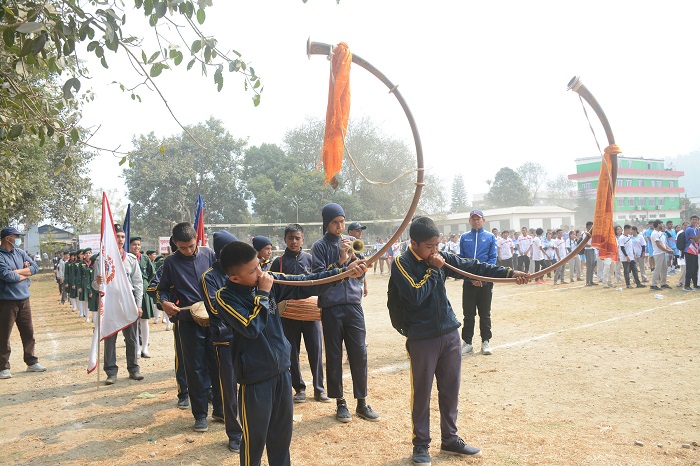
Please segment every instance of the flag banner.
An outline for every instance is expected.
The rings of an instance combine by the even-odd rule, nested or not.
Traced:
[[[97,368],[99,342],[111,336],[136,322],[138,318],[138,308],[133,296],[132,287],[127,276],[122,262],[123,258],[116,241],[113,218],[106,195],[103,192],[102,209],[102,219],[100,255],[95,266],[95,276],[102,276],[103,280],[99,287],[99,310],[92,343],[87,370],[89,374]]]
[[[619,262],[618,251],[618,245],[614,229],[615,224],[613,218],[615,195],[615,184],[612,179],[612,169],[615,162],[611,155],[620,153],[618,146],[609,146],[605,149],[602,163],[597,193],[591,244],[595,248],[599,249],[599,259],[611,258],[613,262]]]
[[[204,205],[203,200],[201,194],[200,194],[195,204],[194,228],[197,233],[197,246],[207,246],[204,228]]]
[[[127,252],[130,248],[130,212],[131,206],[132,205],[128,204],[126,213],[124,221],[122,227],[124,231],[125,235],[125,249]]]

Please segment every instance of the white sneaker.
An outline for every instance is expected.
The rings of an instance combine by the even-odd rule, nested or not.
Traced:
[[[462,356],[463,355],[473,352],[473,346],[472,344],[468,344],[465,342],[463,342],[461,349]]]
[[[29,372],[42,372],[46,371],[46,368],[38,363],[35,363],[35,364],[28,366],[26,371]]]
[[[7,379],[12,378],[12,375],[9,369],[5,369],[5,370],[0,371],[0,379]]]
[[[488,340],[484,341],[482,343],[481,353],[484,355],[491,355],[492,353],[492,351],[490,347],[489,342]]]

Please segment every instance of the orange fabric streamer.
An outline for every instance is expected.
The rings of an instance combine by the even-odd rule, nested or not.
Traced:
[[[346,43],[341,42],[334,48],[332,57],[325,131],[321,157],[325,173],[325,184],[331,183],[333,187],[337,187],[337,181],[334,176],[341,171],[344,152],[344,136],[347,132],[350,107],[350,91],[349,78],[352,55]]]
[[[615,262],[619,262],[618,245],[614,230],[614,221],[613,217],[615,186],[613,178],[613,168],[617,163],[617,155],[623,151],[616,145],[612,144],[605,148],[604,155],[599,178],[599,182],[597,190],[593,229],[591,242],[592,246],[599,249],[599,259],[611,258]]]

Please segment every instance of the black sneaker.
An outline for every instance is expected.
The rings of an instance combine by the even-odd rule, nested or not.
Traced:
[[[240,453],[241,443],[241,439],[239,438],[229,439],[228,447],[229,451],[236,453]]]
[[[324,391],[319,393],[315,394],[314,399],[318,402],[327,403],[331,402],[331,400]]]
[[[201,419],[196,419],[194,425],[194,431],[199,432],[206,432],[208,429],[208,424],[206,418],[199,418]]]
[[[660,288],[665,289],[672,289],[672,287],[666,284],[664,284],[660,286],[662,287]]]
[[[300,389],[293,397],[293,402],[296,403],[303,403],[307,401],[305,391],[301,390]]]
[[[662,289],[657,286],[653,285],[649,287],[651,289],[649,290],[654,290],[656,291]]]
[[[644,285],[640,283],[636,285],[636,288],[646,288],[646,285]]]
[[[105,385],[112,385],[116,383],[117,379],[117,375],[108,375],[107,379],[105,381]]]
[[[454,455],[469,457],[476,457],[481,456],[481,451],[477,448],[468,445],[459,437],[455,442],[447,444],[445,443],[441,443],[441,451],[447,454]]]
[[[375,422],[380,420],[380,416],[376,412],[372,410],[371,406],[365,405],[361,407],[359,405],[356,409],[356,413],[360,418],[368,421]]]
[[[225,422],[224,412],[219,413],[213,412],[211,418],[212,416],[212,420],[216,422]]]
[[[339,404],[337,406],[336,419],[342,423],[346,423],[351,422],[352,418],[352,417],[348,409],[346,404]]]
[[[186,409],[190,407],[189,398],[187,397],[183,398],[179,398],[177,403],[177,407],[180,409]]]
[[[139,381],[144,379],[144,376],[138,371],[137,371],[129,374],[129,378],[135,380]]]
[[[412,461],[414,465],[427,466],[431,466],[431,459],[428,452],[429,445],[415,445],[413,448]]]

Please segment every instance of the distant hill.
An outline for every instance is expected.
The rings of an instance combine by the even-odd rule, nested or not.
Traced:
[[[685,188],[685,194],[690,198],[700,198],[700,151],[695,151],[688,154],[681,155],[674,157],[670,157],[666,158],[666,168],[672,168],[678,170],[684,171],[685,175],[679,179],[680,186]]]

